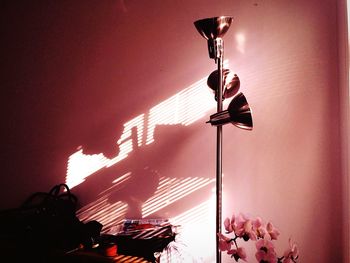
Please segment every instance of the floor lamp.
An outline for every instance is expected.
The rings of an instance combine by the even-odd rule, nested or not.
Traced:
[[[208,45],[209,57],[215,60],[217,65],[217,69],[209,75],[207,82],[208,86],[214,91],[217,104],[217,112],[209,117],[211,118],[207,123],[217,127],[216,146],[216,214],[216,262],[221,262],[221,253],[219,249],[219,239],[217,233],[221,233],[222,211],[222,130],[222,126],[228,123],[231,123],[240,128],[248,130],[252,130],[253,125],[251,111],[246,99],[242,92],[238,93],[240,82],[237,74],[229,79],[230,70],[223,68],[223,61],[224,47],[222,38],[228,30],[232,22],[233,18],[228,16],[221,16],[219,17],[208,18],[195,21],[194,24],[197,30],[207,41]],[[233,98],[227,109],[223,111],[223,100],[232,96]]]

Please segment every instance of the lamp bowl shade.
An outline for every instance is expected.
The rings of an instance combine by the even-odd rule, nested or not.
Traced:
[[[224,99],[232,97],[238,93],[240,86],[240,82],[239,77],[235,74],[233,74],[231,70],[227,69],[223,69],[223,97]],[[218,79],[219,78],[218,74],[218,70],[214,70],[209,76],[207,80],[207,83],[208,87],[212,89],[215,94],[215,99],[217,100],[216,96],[218,89],[219,84]]]
[[[224,35],[228,30],[230,26],[233,19],[233,17],[227,16],[221,16],[219,17],[207,18],[195,21],[194,24],[197,30],[204,38],[208,40],[210,39],[214,39],[223,37]]]

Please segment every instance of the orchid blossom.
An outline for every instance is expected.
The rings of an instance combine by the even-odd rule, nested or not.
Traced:
[[[245,249],[243,247],[239,247],[236,249],[232,249],[227,252],[227,254],[231,255],[231,257],[232,257],[238,262],[239,259],[242,259],[243,261],[247,261],[247,255]]]
[[[256,245],[257,251],[255,255],[258,262],[262,263],[277,263],[277,256],[274,247],[273,243],[269,240],[265,239],[260,239],[260,240],[256,242]]]
[[[226,232],[227,233],[231,233],[235,231],[236,227],[235,217],[234,214],[231,218],[231,220],[228,218],[227,217],[224,221],[224,225]]]
[[[275,228],[271,222],[268,222],[266,226],[267,233],[271,239],[272,240],[277,240],[277,238],[280,234],[279,230]]]
[[[277,255],[273,241],[277,239],[281,232],[269,221],[266,225],[260,217],[253,218],[241,213],[238,216],[232,215],[232,217],[224,219],[224,226],[227,234],[218,233],[219,241],[219,250],[224,251],[238,262],[240,260],[247,261],[247,255],[245,249],[238,245],[238,239],[242,239],[247,242],[248,240],[255,241],[256,249],[255,257],[259,263],[297,263],[299,256],[299,252],[295,243],[290,238],[289,243],[289,248],[284,252],[283,256],[279,257]],[[226,235],[234,235],[231,237]]]
[[[299,256],[299,252],[296,243],[292,242],[291,237],[289,240],[289,247],[284,253],[284,257],[282,262],[285,263],[289,263],[296,262]]]
[[[220,233],[218,233],[219,239],[219,249],[222,251],[229,251],[231,248],[231,239],[224,235]]]

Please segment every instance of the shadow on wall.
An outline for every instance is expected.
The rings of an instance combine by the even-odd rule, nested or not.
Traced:
[[[176,170],[176,174],[169,168],[182,145],[186,144],[193,134],[193,129],[182,125],[160,125],[155,128],[156,143],[139,147],[137,143],[137,135],[136,128],[132,130],[132,150],[125,159],[109,167],[104,167],[86,178],[84,182],[74,187],[73,192],[79,197],[81,209],[77,213],[82,220],[99,220],[104,226],[105,231],[126,218],[163,217],[170,214],[164,211],[176,204],[181,203],[181,209],[188,209],[194,200],[207,197],[214,182],[211,178],[199,177],[193,177],[187,166],[200,166],[200,157],[190,156],[187,163],[182,163]],[[109,149],[102,149],[100,144],[95,150],[91,146],[85,146],[83,154],[90,154]],[[190,196],[192,202],[187,202]]]

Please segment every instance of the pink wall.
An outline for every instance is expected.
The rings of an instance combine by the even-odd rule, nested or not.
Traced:
[[[2,68],[3,115],[2,188],[1,209],[17,206],[32,192],[49,190],[53,185],[66,180],[68,158],[79,149],[90,155],[102,153],[111,160],[117,156],[122,146],[128,139],[139,140],[137,150],[131,151],[127,157],[86,177],[84,182],[71,189],[78,194],[83,209],[82,216],[94,217],[97,211],[90,213],[87,207],[103,196],[105,203],[99,203],[99,209],[117,218],[146,216],[142,210],[147,202],[151,212],[146,217],[176,218],[181,222],[188,223],[191,230],[184,235],[194,254],[201,254],[206,262],[210,262],[216,252],[212,241],[214,213],[211,199],[215,175],[215,128],[205,123],[215,110],[215,101],[205,85],[206,77],[217,67],[208,57],[205,40],[196,32],[193,22],[198,19],[222,15],[232,15],[235,20],[225,36],[225,56],[231,69],[241,78],[241,88],[253,110],[254,129],[250,133],[230,125],[224,126],[223,172],[224,176],[223,217],[240,212],[257,215],[273,222],[282,232],[277,248],[280,253],[286,247],[289,236],[298,242],[302,262],[342,262],[343,243],[344,197],[341,142],[340,138],[339,75],[344,69],[338,67],[338,27],[337,4],[332,0],[256,1],[144,1],[116,0],[111,1],[63,1],[34,3],[11,1],[2,5]],[[169,110],[167,118],[151,132],[149,127],[154,107],[160,105]],[[123,125],[138,116],[142,116],[139,128],[128,135]],[[181,215],[190,215],[192,210],[195,216],[182,222]],[[154,134],[154,141],[147,144],[146,138],[150,134]],[[151,197],[156,197],[162,205],[157,208]],[[90,159],[79,167],[85,169],[92,163]],[[169,102],[171,106],[165,107],[161,102]],[[224,262],[233,261],[224,255]],[[120,185],[112,181],[120,179]],[[109,211],[108,205],[116,205]]]

